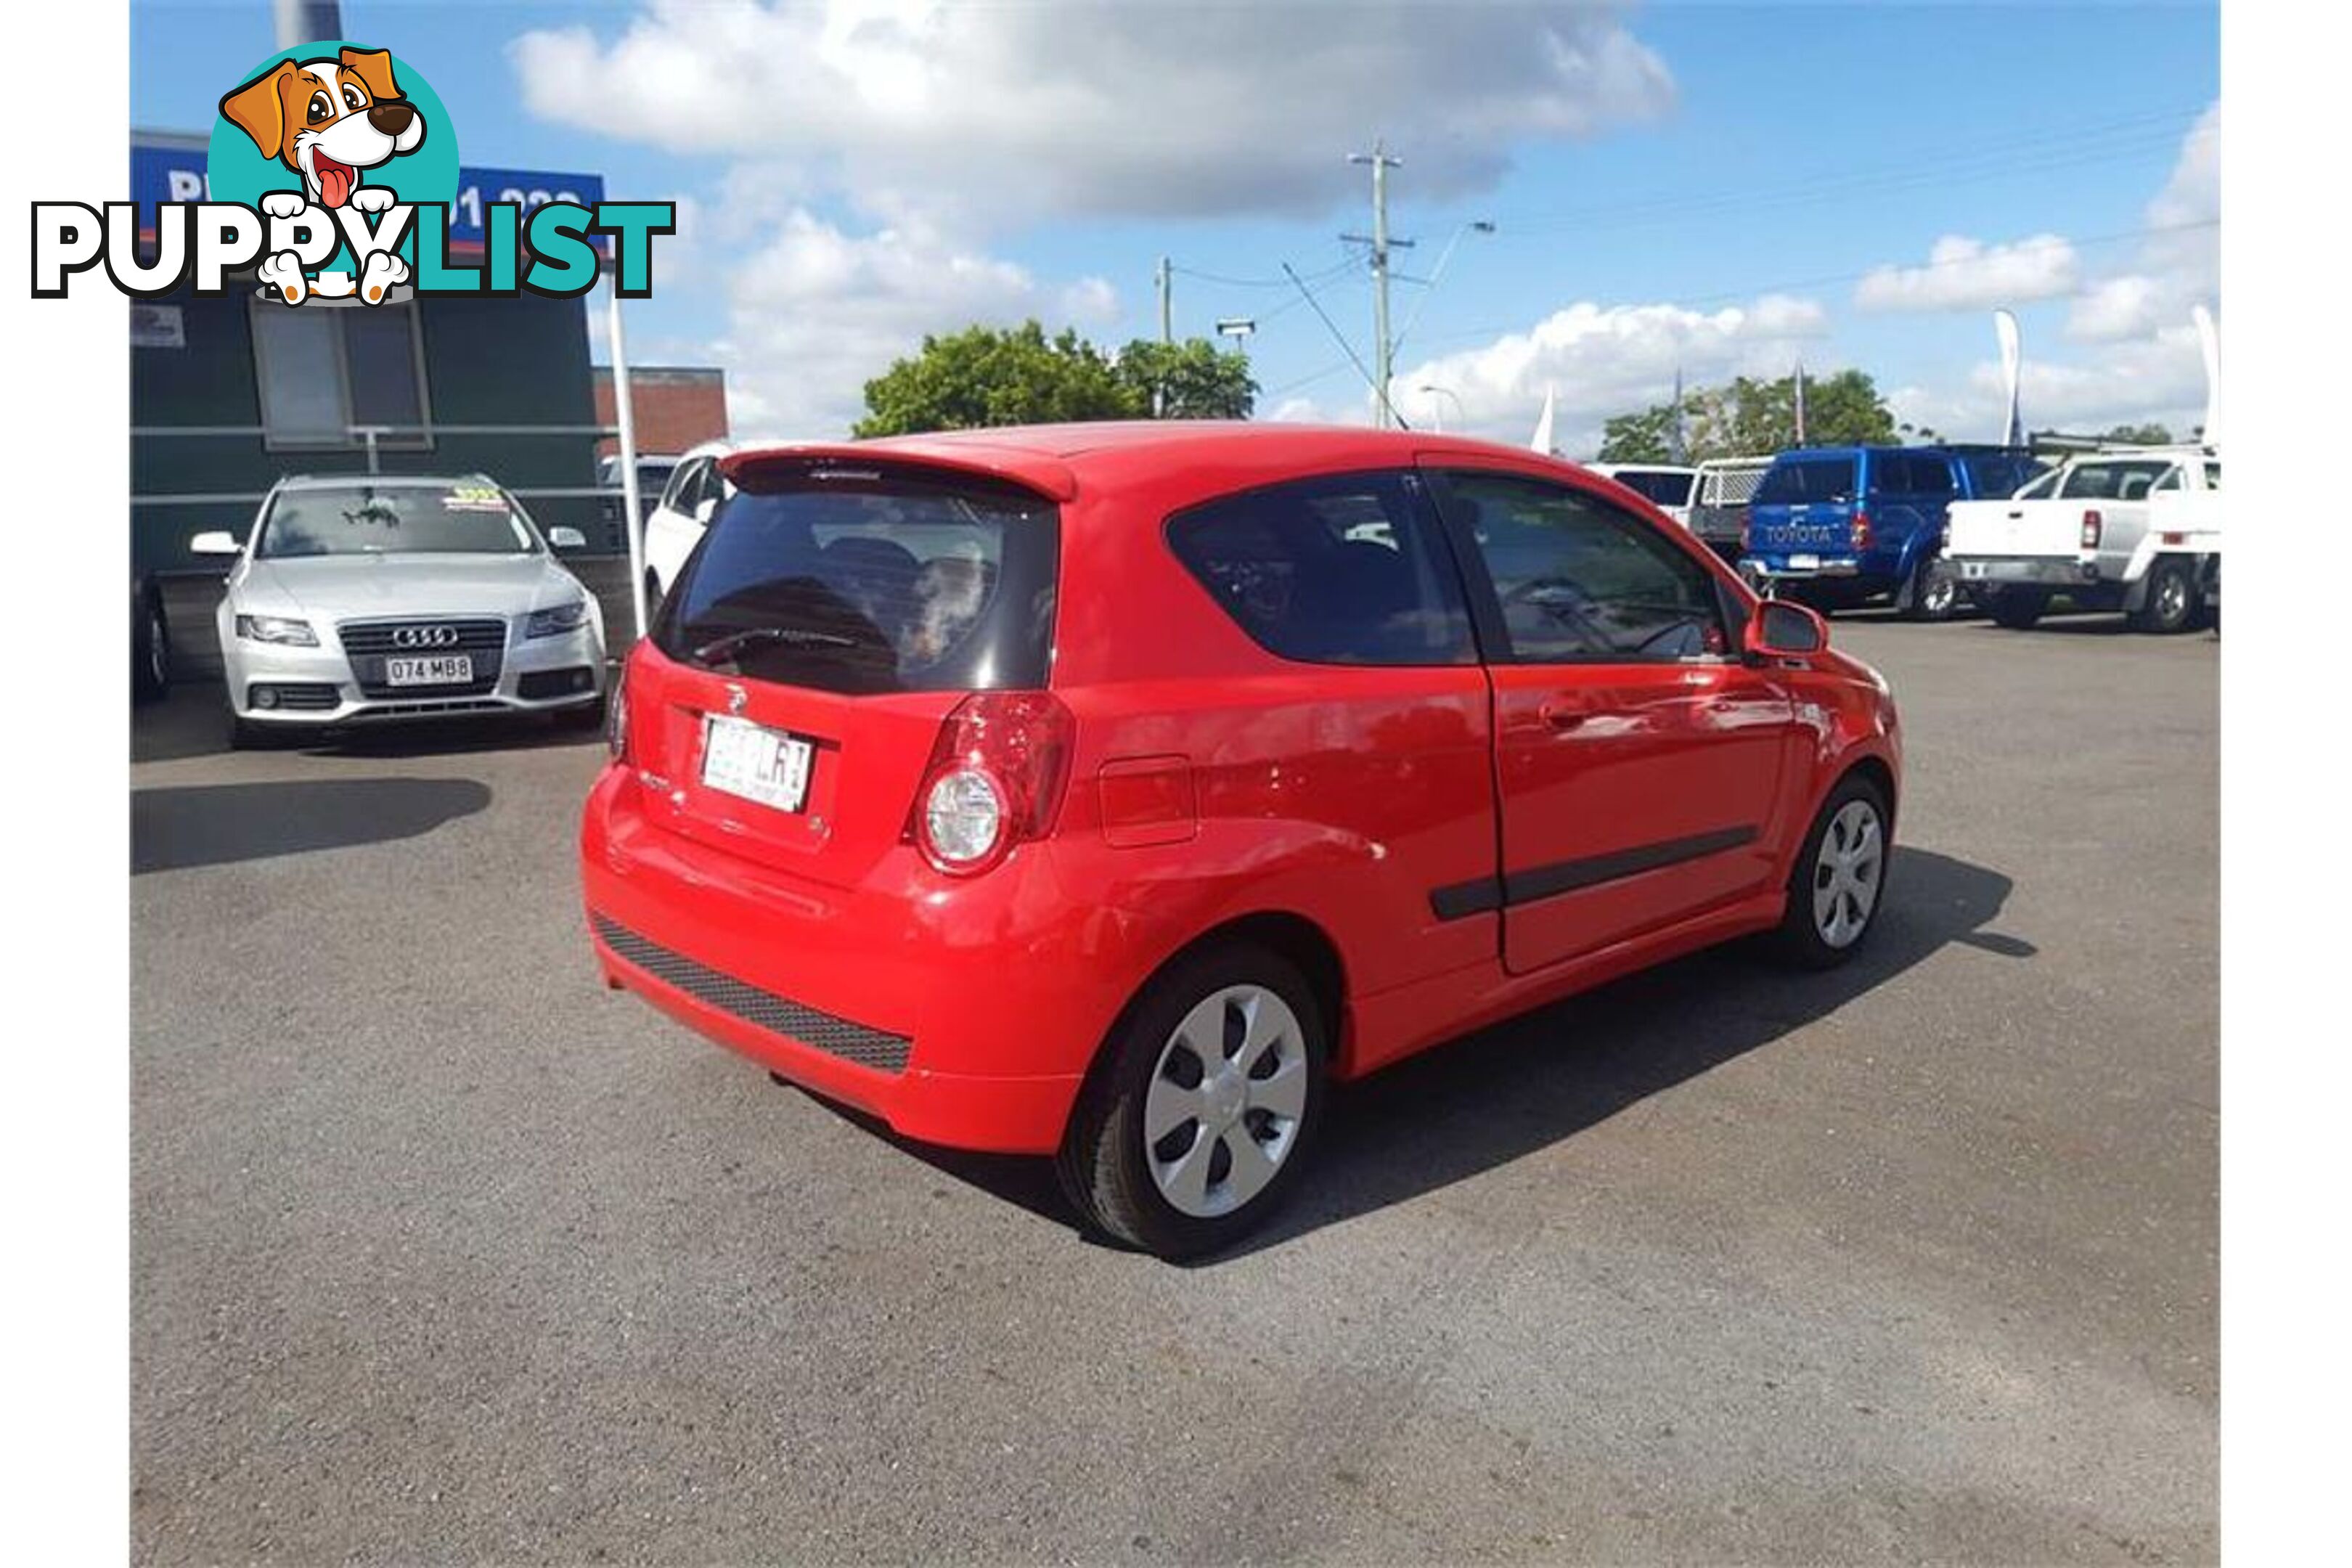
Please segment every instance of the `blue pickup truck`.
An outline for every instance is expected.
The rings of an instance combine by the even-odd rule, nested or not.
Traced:
[[[1824,610],[1886,597],[1909,619],[1944,619],[1962,602],[1958,584],[1940,560],[1948,506],[1954,500],[2007,497],[2037,476],[2042,468],[2022,450],[1991,446],[1805,447],[1779,454],[1753,496],[1739,569],[1759,591],[1793,598]]]

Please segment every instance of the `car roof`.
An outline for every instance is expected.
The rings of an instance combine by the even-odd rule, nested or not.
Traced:
[[[1292,463],[1307,469],[1406,464],[1425,457],[1509,458],[1517,461],[1581,472],[1572,465],[1498,443],[1418,431],[1245,421],[1138,421],[992,427],[843,442],[745,446],[722,465],[729,477],[766,459],[801,456],[845,461],[896,458],[993,474],[1067,500],[1083,486],[1122,487],[1171,479],[1207,466],[1254,468]]]
[[[412,486],[446,486],[474,483],[499,484],[491,476],[479,472],[443,475],[360,473],[282,476],[276,483],[280,489],[326,489],[367,486],[380,489]]]

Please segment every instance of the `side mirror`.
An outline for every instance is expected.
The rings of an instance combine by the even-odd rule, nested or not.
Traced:
[[[1748,622],[1745,634],[1745,651],[1750,658],[1756,659],[1808,655],[1824,651],[1829,642],[1827,624],[1818,613],[1801,605],[1778,599],[1763,601]]]
[[[188,547],[191,553],[202,556],[235,556],[242,552],[242,545],[233,534],[226,531],[208,531],[195,535],[190,540]]]
[[[548,540],[552,548],[558,550],[579,550],[587,548],[588,542],[583,532],[575,527],[566,526],[558,526],[551,529],[548,533]]]
[[[706,498],[697,504],[694,514],[695,521],[707,527],[714,516],[719,500],[715,498]]]

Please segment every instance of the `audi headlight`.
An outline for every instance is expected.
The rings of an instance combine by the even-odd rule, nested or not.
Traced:
[[[235,621],[236,635],[240,639],[285,646],[313,647],[319,646],[317,637],[308,623],[300,619],[265,616],[237,615]]]
[[[562,605],[530,612],[526,624],[526,637],[536,638],[565,635],[579,630],[587,619],[588,606],[585,598]]]

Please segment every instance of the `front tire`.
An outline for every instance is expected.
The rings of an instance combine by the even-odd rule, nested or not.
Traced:
[[[1868,939],[1884,900],[1886,869],[1892,848],[1890,807],[1877,785],[1859,773],[1850,773],[1834,788],[1818,814],[1798,856],[1787,886],[1787,903],[1779,934],[1780,950],[1790,962],[1806,968],[1827,969],[1847,963]]]
[[[1296,966],[1265,949],[1236,943],[1183,955],[1149,984],[1107,1040],[1104,1056],[1081,1096],[1055,1163],[1065,1193],[1087,1221],[1108,1236],[1168,1260],[1222,1250],[1255,1228],[1276,1209],[1310,1152],[1323,1116],[1328,1028],[1314,993]]]

